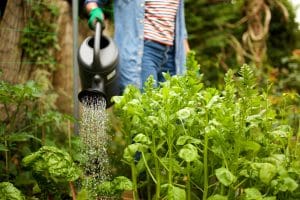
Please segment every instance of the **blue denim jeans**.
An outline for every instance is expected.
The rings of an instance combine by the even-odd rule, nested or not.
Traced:
[[[171,75],[175,75],[176,74],[175,63],[175,50],[174,46],[169,46],[161,44],[160,43],[149,40],[145,40],[144,43],[144,48],[142,60],[142,67],[141,78],[142,82],[141,86],[144,87],[144,84],[151,74],[156,82],[154,86],[158,86],[158,83],[161,82],[165,81],[164,77],[162,76],[163,72],[167,72]]]

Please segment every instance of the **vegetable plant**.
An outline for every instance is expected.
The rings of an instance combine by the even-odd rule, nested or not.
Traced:
[[[23,159],[23,163],[25,167],[29,167],[32,168],[33,173],[38,183],[38,186],[46,196],[54,196],[55,199],[61,199],[60,192],[55,194],[55,191],[59,191],[63,185],[70,182],[70,188],[72,191],[73,196],[75,193],[74,189],[72,185],[72,182],[78,179],[80,174],[80,171],[73,161],[70,155],[66,152],[55,147],[51,146],[42,146],[38,151],[31,154],[27,156]],[[75,196],[72,197],[75,199]]]
[[[252,67],[243,64],[238,73],[229,70],[224,78],[225,82],[224,90],[206,87],[202,82],[202,75],[199,71],[199,66],[195,60],[193,51],[189,56],[187,64],[188,70],[184,76],[172,76],[165,74],[166,81],[156,88],[153,87],[153,78],[149,78],[143,93],[132,86],[127,87],[123,96],[114,97],[115,105],[115,113],[119,118],[123,135],[126,143],[122,160],[131,167],[132,182],[134,199],[218,199],[299,199],[299,132],[297,133],[278,116],[268,97],[271,86],[267,85],[263,88],[258,88]]]
[[[16,188],[12,183],[8,182],[1,182],[0,185],[0,193],[1,199],[19,200],[25,200],[25,198],[21,191]]]

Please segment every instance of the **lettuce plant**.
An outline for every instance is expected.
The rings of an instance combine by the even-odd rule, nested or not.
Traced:
[[[1,199],[18,200],[25,200],[25,196],[21,193],[21,191],[16,188],[12,183],[8,182],[1,182],[0,185],[0,193]]]
[[[60,189],[60,187],[63,187],[69,183],[78,179],[81,173],[78,167],[76,166],[71,157],[67,152],[59,149],[53,146],[42,146],[38,151],[31,154],[25,157],[22,161],[24,166],[32,169],[32,171],[38,183],[40,188],[46,195],[49,193],[49,195],[57,195],[53,192]],[[73,189],[70,184],[70,189]],[[61,197],[57,197],[58,199]]]

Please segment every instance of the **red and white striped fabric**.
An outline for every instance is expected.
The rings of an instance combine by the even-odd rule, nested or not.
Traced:
[[[174,35],[175,19],[178,7],[179,1],[180,0],[145,0],[145,11],[144,34],[144,38],[147,39],[155,41],[168,45],[173,45]]]

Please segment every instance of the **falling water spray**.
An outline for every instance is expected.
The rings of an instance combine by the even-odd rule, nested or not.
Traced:
[[[85,188],[89,191],[90,195],[95,195],[96,191],[97,185],[103,182],[111,179],[111,174],[109,164],[109,158],[107,152],[107,147],[111,140],[110,136],[106,134],[107,124],[108,120],[106,110],[106,103],[105,99],[101,98],[90,97],[86,96],[82,101],[80,129],[80,137],[83,142],[82,153],[84,160],[82,165],[86,178],[86,180],[83,185],[83,188]]]

